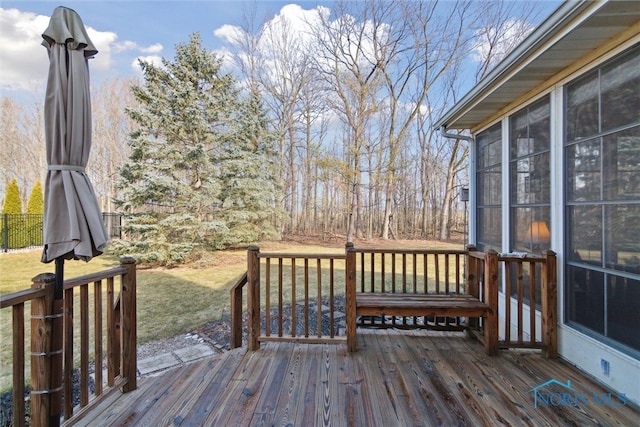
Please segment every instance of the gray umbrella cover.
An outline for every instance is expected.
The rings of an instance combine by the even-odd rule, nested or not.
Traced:
[[[109,239],[93,188],[85,172],[91,148],[91,114],[88,59],[96,54],[97,50],[89,38],[79,15],[71,9],[59,7],[54,10],[48,27],[42,35],[44,40],[42,44],[47,48],[50,62],[45,103],[45,132],[48,169],[45,186],[44,245],[42,262],[49,262],[59,257],[88,261],[93,257],[101,254]]]

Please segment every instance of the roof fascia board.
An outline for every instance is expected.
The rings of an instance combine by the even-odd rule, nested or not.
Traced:
[[[604,56],[612,56],[640,41],[640,21],[618,35],[607,43],[590,52],[541,84],[515,99],[507,105],[476,125],[469,130],[472,135],[479,130],[494,122],[499,118],[520,107],[526,103],[534,102],[539,97],[547,93],[551,88],[565,80],[575,73],[584,68],[597,61],[601,61]]]
[[[436,128],[447,127],[447,123],[453,118],[466,114],[471,109],[498,85],[516,73],[527,63],[533,60],[542,49],[556,42],[558,38],[563,36],[595,11],[604,6],[607,2],[597,2],[581,0],[577,2],[569,1],[564,3],[546,20],[535,30],[513,51],[455,105],[435,124]],[[571,28],[567,26],[573,21]]]

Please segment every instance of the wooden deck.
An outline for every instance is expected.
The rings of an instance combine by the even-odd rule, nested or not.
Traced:
[[[197,426],[235,426],[256,425],[413,426],[426,425],[454,426],[505,425],[637,425],[640,413],[628,405],[606,406],[593,401],[593,394],[600,396],[609,392],[564,362],[545,358],[537,351],[504,351],[497,357],[487,356],[479,343],[461,333],[424,331],[358,330],[358,353],[348,353],[345,346],[324,344],[266,343],[256,352],[237,349],[220,356],[199,361],[155,377],[139,378],[137,390],[125,394],[115,393],[90,411],[75,425],[161,426],[174,425]],[[579,406],[534,406],[532,389],[552,379],[565,383],[570,379],[572,389],[589,401]],[[568,390],[556,385],[548,385],[543,390],[557,392],[559,397]]]

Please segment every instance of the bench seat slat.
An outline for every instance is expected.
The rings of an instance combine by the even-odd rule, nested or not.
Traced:
[[[469,295],[463,294],[450,295],[444,294],[415,294],[371,293],[358,293],[356,299],[356,311],[357,315],[374,316],[382,315],[395,316],[454,316],[481,317],[486,315],[490,309],[488,305]]]

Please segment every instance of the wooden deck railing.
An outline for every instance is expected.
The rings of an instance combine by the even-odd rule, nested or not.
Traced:
[[[248,288],[248,349],[253,350],[259,349],[259,343],[263,341],[277,341],[323,343],[343,341],[347,338],[338,335],[336,321],[337,315],[334,297],[339,294],[344,295],[344,287],[336,288],[336,283],[344,284],[344,279],[336,278],[336,271],[345,269],[336,266],[337,262],[344,264],[345,254],[310,254],[260,253],[259,247],[249,247],[248,254],[247,284]],[[287,317],[289,322],[284,322],[286,307],[290,310]],[[231,325],[237,325],[240,320],[236,319]],[[328,323],[324,319],[324,315],[328,316]]]
[[[328,336],[323,336],[319,330],[309,331],[310,301],[334,301],[334,295],[345,295],[345,308],[347,313],[356,311],[355,306],[358,292],[450,294],[469,294],[486,303],[497,316],[490,316],[484,325],[481,319],[473,319],[423,317],[363,318],[355,322],[347,322],[345,335],[355,337],[356,328],[366,326],[404,328],[425,328],[441,330],[482,330],[488,333],[477,334],[490,354],[496,354],[499,348],[540,348],[550,357],[557,356],[556,324],[557,320],[557,278],[555,253],[548,251],[543,256],[529,255],[522,257],[499,255],[494,251],[483,253],[470,246],[465,250],[413,250],[356,248],[348,244],[344,254],[328,254],[322,255],[261,253],[257,247],[249,248],[247,277],[248,291],[247,304],[249,315],[248,348],[254,350],[259,348],[259,342],[269,340],[323,342],[341,340],[345,338],[336,336],[333,328]],[[242,314],[241,309],[243,283],[242,279],[232,290],[232,301],[236,301],[232,313],[232,332],[241,337]],[[294,325],[298,316],[302,316],[303,329],[300,336],[292,326],[288,331],[283,330],[283,302],[291,303],[291,320]],[[310,264],[315,263],[316,278],[310,280]],[[501,304],[500,291],[501,276],[506,283]],[[321,259],[329,263],[326,274],[322,274]],[[331,317],[330,326],[334,328],[334,307],[330,306],[329,311]],[[316,309],[317,323],[321,322],[321,309]],[[323,284],[329,275],[330,285],[326,291]],[[540,281],[540,296],[536,295],[536,285]],[[303,266],[296,265],[296,260],[303,260]],[[275,323],[276,334],[271,332]],[[299,310],[296,303],[302,304]]]
[[[429,250],[406,249],[354,248],[356,261],[354,266],[356,270],[357,292],[378,293],[427,294],[467,294],[464,273],[465,259],[468,251],[451,249]],[[368,317],[358,319],[357,326],[405,328],[424,328],[442,330],[460,330],[466,327],[459,318],[439,318],[393,317],[388,319],[384,317]]]
[[[547,357],[557,357],[557,267],[556,254],[552,251],[545,251],[542,256],[529,254],[518,256],[506,254],[499,254],[491,249],[487,253],[477,252],[472,247],[469,252],[468,265],[468,283],[474,294],[476,287],[482,300],[498,313],[500,325],[487,325],[493,332],[493,340],[499,349],[516,348],[531,348],[543,350]],[[500,304],[498,291],[485,292],[492,287],[499,291],[501,282],[505,284],[502,293],[504,300]],[[505,280],[500,280],[501,275]]]
[[[124,392],[136,389],[137,362],[136,355],[136,274],[135,261],[131,258],[123,258],[119,267],[64,281],[64,299],[60,301],[54,299],[55,274],[47,273],[36,276],[31,289],[0,296],[0,309],[12,307],[13,313],[12,337],[13,347],[13,426],[25,426],[25,350],[24,305],[29,301],[31,305],[31,336],[30,355],[31,367],[30,418],[32,426],[59,425],[61,412],[68,425],[74,424],[73,409],[74,331],[79,333],[79,361],[80,414],[90,406],[90,336],[92,331],[94,342],[94,353],[93,404],[119,388]],[[75,326],[74,289],[79,289],[79,327]],[[107,379],[103,379],[104,355],[107,362]],[[93,306],[89,305],[90,285],[93,291]],[[118,291],[116,277],[120,277]],[[101,286],[106,280],[106,291]],[[106,343],[106,354],[102,351]],[[93,329],[89,326],[93,319]],[[106,340],[103,334],[106,329]]]

